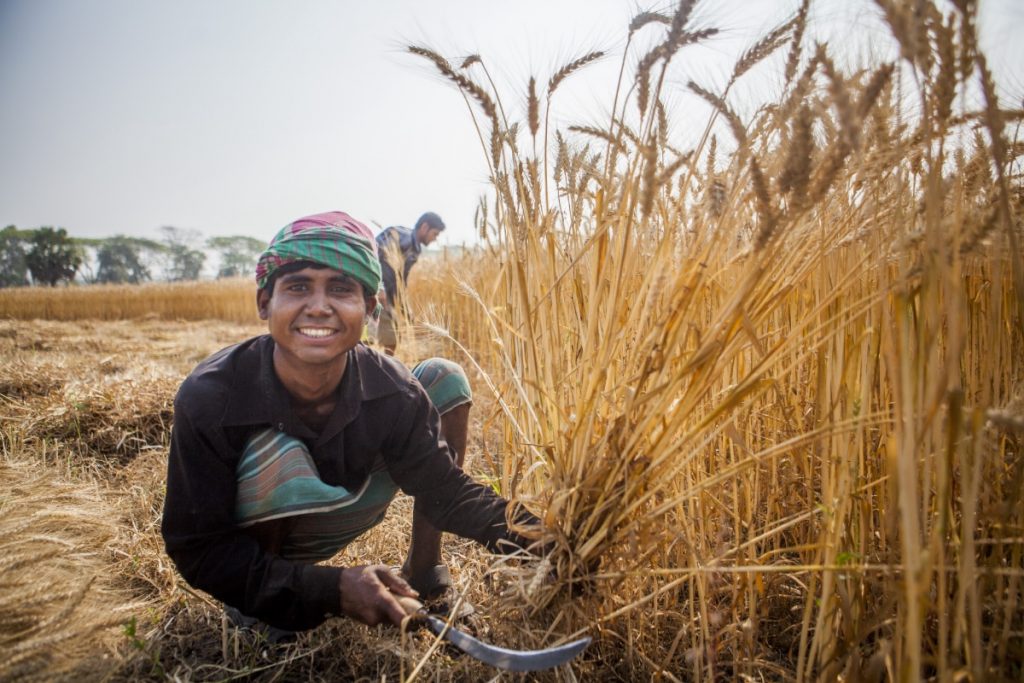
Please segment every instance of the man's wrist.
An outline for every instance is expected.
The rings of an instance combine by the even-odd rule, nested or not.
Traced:
[[[324,618],[341,615],[341,603],[342,599],[341,586],[341,575],[344,568],[332,566],[308,565],[303,565],[301,570],[302,574],[302,584],[310,602],[322,611]]]

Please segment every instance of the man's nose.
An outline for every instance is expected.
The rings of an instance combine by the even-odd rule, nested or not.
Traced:
[[[310,313],[323,314],[328,314],[332,312],[331,302],[325,289],[314,288],[311,292],[307,304],[307,308]]]

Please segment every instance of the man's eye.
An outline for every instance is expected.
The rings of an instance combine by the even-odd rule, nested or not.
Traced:
[[[332,287],[331,291],[336,294],[349,294],[354,291],[354,287],[350,285],[340,284]]]

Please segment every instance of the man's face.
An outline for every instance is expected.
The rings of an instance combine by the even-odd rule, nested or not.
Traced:
[[[260,317],[268,322],[268,329],[276,344],[278,353],[293,366],[321,366],[339,362],[360,340],[367,313],[376,306],[376,297],[365,297],[362,287],[356,280],[334,269],[311,267],[278,276],[271,295],[266,289],[259,291],[257,300]]]
[[[441,230],[431,227],[425,223],[420,226],[417,237],[420,243],[424,246],[428,246],[436,240],[440,234]]]

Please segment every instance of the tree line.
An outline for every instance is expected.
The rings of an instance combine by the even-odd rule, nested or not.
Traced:
[[[50,226],[21,230],[12,224],[0,231],[0,288],[34,285],[54,286],[79,280],[89,283],[137,284],[157,279],[174,282],[199,279],[207,257],[205,249],[216,253],[218,257],[217,278],[250,274],[265,245],[262,241],[248,236],[218,236],[203,240],[200,232],[168,226],[161,228],[162,238],[157,240],[119,235],[108,238],[74,238],[65,229]]]

